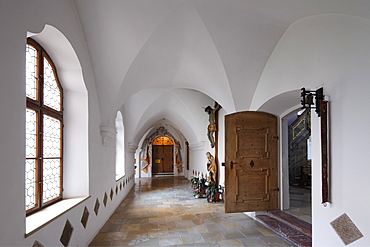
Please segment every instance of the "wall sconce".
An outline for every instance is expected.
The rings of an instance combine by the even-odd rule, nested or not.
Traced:
[[[306,109],[310,110],[313,107],[320,118],[320,109],[321,101],[324,100],[323,89],[322,87],[314,91],[307,90],[303,87],[304,88],[301,88],[301,98],[302,109]],[[314,100],[314,96],[315,98],[315,103]]]

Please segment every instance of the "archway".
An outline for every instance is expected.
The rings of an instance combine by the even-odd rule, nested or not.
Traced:
[[[172,175],[177,176],[183,173],[183,164],[180,150],[181,148],[180,142],[170,133],[162,126],[157,129],[144,140],[140,154],[140,171],[150,177],[154,175]]]
[[[290,141],[292,133],[289,129],[296,128],[294,133],[296,134],[302,131],[306,136],[301,136],[302,141],[307,137],[307,133],[302,127],[305,124],[310,120],[310,117],[306,117],[304,121],[298,117],[298,113],[301,111],[300,98],[300,89],[294,90],[282,93],[270,99],[260,106],[257,110],[267,112],[275,115],[280,118],[279,144],[280,148],[279,174],[280,178],[280,209],[285,211],[308,222],[311,222],[311,199],[311,190],[301,191],[291,190],[293,184],[299,185],[299,183],[307,185],[308,181],[306,180],[312,178],[304,169],[308,162],[307,159],[304,163],[303,159],[296,164],[297,176],[291,182],[289,174],[290,153],[294,152],[294,149],[289,150],[292,143]],[[302,145],[296,145],[295,148],[301,147],[305,150],[297,150],[297,152],[307,152],[307,145],[300,144]],[[309,177],[303,178],[303,175]],[[302,175],[301,172],[307,173]],[[305,214],[301,214],[303,210]],[[297,185],[294,189],[298,187]]]

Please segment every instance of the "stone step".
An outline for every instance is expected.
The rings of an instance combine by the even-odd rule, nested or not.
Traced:
[[[256,215],[256,220],[280,236],[284,239],[299,247],[311,247],[312,245],[312,237],[304,233],[291,225],[290,224],[289,222],[285,222],[284,220],[280,219],[279,220],[268,215],[258,215],[257,217]]]
[[[292,215],[288,214],[283,211],[279,210],[274,210],[272,211],[268,211],[267,215],[268,215],[273,218],[284,222],[288,224],[292,227],[306,235],[310,237],[312,237],[312,224],[309,223]]]

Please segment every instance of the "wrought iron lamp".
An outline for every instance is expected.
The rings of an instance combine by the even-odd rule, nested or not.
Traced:
[[[313,107],[320,118],[320,109],[321,101],[324,100],[323,88],[322,87],[314,91],[308,90],[307,91],[305,87],[301,88],[301,101],[302,109],[307,109],[309,110]],[[314,103],[314,99],[315,97],[315,101]]]

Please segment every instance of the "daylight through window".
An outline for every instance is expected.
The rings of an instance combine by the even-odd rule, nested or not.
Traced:
[[[25,174],[25,206],[27,214],[31,213],[62,199],[62,168],[63,154],[62,150],[63,144],[63,112],[62,97],[63,91],[58,79],[56,69],[46,51],[37,43],[29,38],[26,47],[26,94],[27,98],[26,121],[26,151]]]

